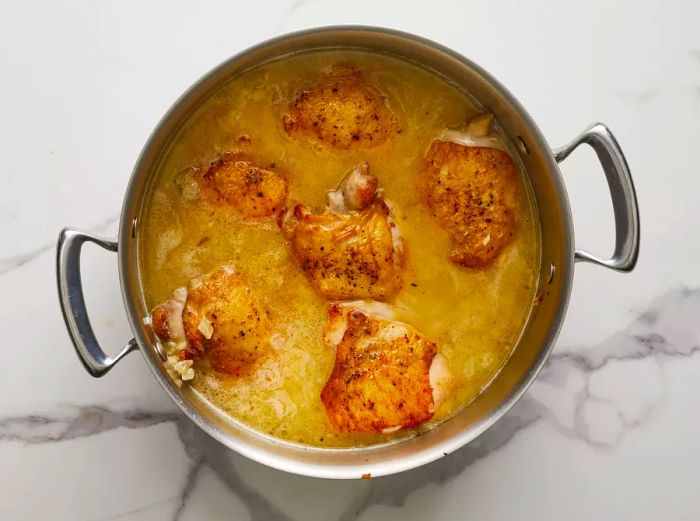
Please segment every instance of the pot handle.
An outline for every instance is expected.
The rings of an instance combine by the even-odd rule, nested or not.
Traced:
[[[622,272],[629,272],[636,266],[639,250],[640,224],[637,199],[629,167],[617,140],[607,126],[601,123],[594,123],[568,144],[553,151],[555,160],[560,164],[575,149],[581,144],[585,143],[593,148],[600,162],[607,180],[613,205],[616,232],[614,253],[610,259],[601,259],[584,250],[575,250],[575,261],[589,262]]]
[[[69,334],[78,356],[88,372],[94,377],[100,377],[107,373],[121,358],[137,348],[136,341],[132,338],[122,350],[115,356],[109,356],[102,349],[98,343],[90,323],[84,299],[80,269],[80,258],[82,246],[85,242],[92,242],[109,251],[117,252],[118,247],[117,243],[75,230],[67,228],[62,230],[59,236],[57,248],[57,272],[59,299],[63,315]]]

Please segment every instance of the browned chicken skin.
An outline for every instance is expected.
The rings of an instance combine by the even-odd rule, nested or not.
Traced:
[[[336,348],[336,358],[333,370],[321,393],[321,400],[325,407],[332,427],[342,432],[391,432],[400,428],[414,427],[432,418],[438,398],[436,390],[445,386],[449,378],[436,346],[410,325],[389,319],[392,314],[390,306],[381,303],[361,301],[331,305],[325,336],[326,342]]]
[[[385,142],[391,134],[396,131],[396,119],[386,103],[384,95],[373,85],[366,80],[361,72],[349,67],[337,67],[324,77],[319,84],[302,92],[290,107],[288,112],[283,118],[284,129],[290,137],[307,136],[338,149],[346,149],[356,146],[370,147]]]
[[[515,230],[514,208],[516,203],[517,170],[509,154],[503,150],[489,146],[473,146],[449,141],[435,140],[428,150],[421,185],[424,199],[433,215],[450,236],[455,246],[450,257],[453,262],[471,268],[481,268],[490,266],[512,240]]]
[[[271,322],[267,311],[258,297],[240,279],[232,267],[223,266],[198,279],[191,281],[189,287],[177,289],[174,298],[155,307],[151,315],[154,332],[164,342],[179,342],[184,344],[180,354],[181,359],[197,360],[207,355],[216,371],[242,377],[249,373],[255,362],[270,353],[269,337],[271,330]]]
[[[403,244],[387,203],[376,195],[376,179],[369,176],[366,164],[356,167],[341,183],[339,189],[329,192],[329,212],[319,215],[314,214],[301,204],[296,206],[291,217],[285,225],[290,236],[292,252],[314,287],[326,297],[339,300],[363,298],[386,299],[394,295],[401,287],[401,271]]]
[[[209,194],[218,201],[228,205],[237,211],[243,217],[250,218],[275,216],[283,209],[287,193],[287,181],[285,177],[278,173],[260,167],[256,165],[239,152],[225,153],[216,160],[212,162],[203,176],[203,183]]]

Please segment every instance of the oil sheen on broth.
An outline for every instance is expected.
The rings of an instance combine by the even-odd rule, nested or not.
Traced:
[[[260,66],[235,78],[217,91],[191,115],[163,158],[150,189],[149,203],[144,210],[139,233],[139,254],[142,283],[149,308],[170,297],[173,289],[226,263],[232,263],[243,279],[263,298],[283,338],[276,363],[265,362],[252,381],[219,375],[204,360],[197,363],[192,387],[217,407],[256,429],[288,441],[330,447],[367,445],[410,435],[416,430],[374,434],[335,433],[330,427],[319,394],[334,365],[334,351],[323,343],[322,332],[327,320],[328,302],[316,293],[291,256],[287,241],[273,219],[244,221],[225,209],[183,197],[182,175],[190,167],[207,164],[222,153],[237,148],[242,134],[249,137],[257,157],[266,158],[262,166],[285,174],[289,180],[289,202],[302,202],[317,212],[324,208],[326,191],[334,187],[350,168],[366,160],[389,201],[393,202],[407,250],[403,289],[392,302],[397,311],[397,319],[411,324],[437,344],[455,380],[452,391],[423,430],[443,420],[474,399],[504,364],[519,336],[530,311],[539,267],[539,237],[533,202],[523,176],[519,179],[516,237],[489,269],[468,269],[450,262],[451,242],[420,200],[416,177],[428,146],[446,127],[463,124],[478,112],[469,99],[447,82],[422,69],[392,57],[363,52],[322,51],[287,58]],[[289,138],[280,121],[294,95],[336,64],[352,65],[384,93],[402,131],[381,145],[365,150],[336,150]]]

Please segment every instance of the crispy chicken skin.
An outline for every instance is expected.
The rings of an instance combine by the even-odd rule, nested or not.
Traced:
[[[331,426],[340,432],[391,432],[400,428],[414,427],[432,418],[435,407],[433,380],[439,381],[431,375],[437,352],[437,346],[408,324],[388,319],[392,315],[390,306],[378,302],[359,301],[332,304],[329,311],[329,319],[325,334],[325,341],[336,349],[335,366],[321,393],[320,398],[326,409]],[[439,382],[440,386],[447,380],[443,363]]]
[[[203,176],[203,184],[212,198],[233,208],[244,218],[254,218],[275,216],[283,209],[287,193],[288,184],[286,179],[283,175],[260,167],[249,160],[241,152],[230,152],[224,154],[210,164]]]
[[[345,215],[314,215],[301,205],[297,205],[294,212],[297,222],[292,238],[292,249],[303,270],[317,290],[325,296],[332,299],[374,298],[383,300],[395,294],[401,286],[401,273],[393,259],[395,255],[390,226],[388,221],[389,211],[385,203],[380,200],[363,211]]]
[[[396,118],[387,105],[383,94],[373,85],[366,80],[361,72],[350,67],[336,67],[315,86],[303,91],[290,107],[288,113],[283,116],[283,127],[290,137],[306,136],[335,148],[343,150],[358,146],[371,147],[385,142],[396,129]]]
[[[515,222],[513,210],[516,200],[517,170],[509,154],[503,150],[489,146],[468,146],[450,141],[436,140],[431,145],[427,153],[421,184],[422,195],[431,213],[449,234],[454,245],[450,258],[453,262],[471,268],[482,268],[490,266],[512,240],[515,232]]]
[[[242,282],[232,267],[223,266],[198,279],[191,281],[186,291],[186,301],[178,303],[176,297],[155,307],[151,315],[154,332],[163,341],[186,341],[186,346],[181,352],[181,358],[197,360],[207,355],[216,371],[236,376],[247,375],[255,362],[270,353],[269,337],[271,330],[271,320],[261,301],[248,286]],[[178,309],[180,313],[178,324]]]
[[[355,168],[341,183],[339,189],[329,192],[329,211],[321,215],[314,214],[303,205],[297,205],[284,225],[290,238],[292,252],[312,284],[325,297],[336,300],[367,298],[382,300],[392,297],[400,289],[402,281],[402,264],[403,244],[387,203],[376,195],[376,178],[369,179],[366,164]]]

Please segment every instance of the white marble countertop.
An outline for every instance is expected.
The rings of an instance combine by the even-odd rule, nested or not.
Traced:
[[[700,173],[691,155],[700,146],[700,4],[692,1],[548,3],[542,0],[497,5],[486,0],[413,2],[278,0],[271,2],[96,2],[82,0],[63,5],[30,1],[4,5],[0,17],[0,150],[4,167],[0,172],[0,322],[5,371],[0,390],[0,519],[84,520],[383,520],[466,519],[485,520],[698,519],[700,470],[700,239]],[[54,247],[58,230],[67,224],[108,235],[114,234],[127,178],[143,143],[163,112],[192,81],[228,56],[260,40],[289,30],[330,23],[366,23],[408,30],[444,43],[486,67],[524,103],[554,147],[567,141],[595,119],[613,128],[631,164],[641,205],[642,249],[636,272],[624,276],[588,265],[577,266],[570,311],[550,363],[526,396],[499,424],[471,445],[431,465],[395,476],[364,481],[331,482],[292,476],[257,465],[224,449],[181,416],[154,380],[139,355],[131,355],[102,380],[89,378],[76,358],[61,319],[55,290]],[[577,231],[576,245],[604,254],[612,249],[612,214],[604,178],[591,152],[580,151],[563,165]],[[88,247],[83,259],[88,304],[99,339],[113,351],[130,338],[118,288],[115,255]]]

